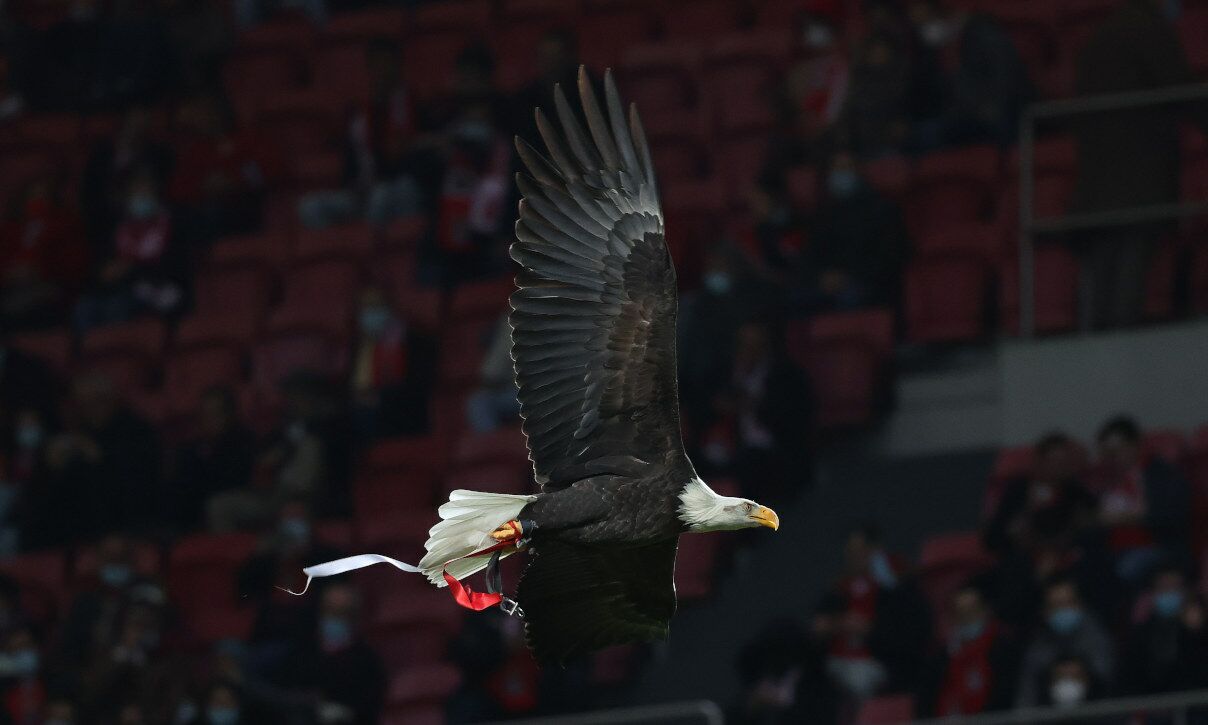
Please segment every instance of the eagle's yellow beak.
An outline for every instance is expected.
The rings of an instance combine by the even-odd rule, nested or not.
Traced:
[[[751,519],[758,523],[759,525],[768,527],[774,530],[778,530],[779,524],[779,520],[778,516],[774,511],[767,507],[761,506],[750,515]]]

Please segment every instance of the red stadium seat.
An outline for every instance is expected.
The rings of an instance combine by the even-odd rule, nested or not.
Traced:
[[[381,655],[383,662],[389,671],[396,671],[405,667],[439,662],[444,658],[450,637],[446,631],[430,626],[385,625],[371,628],[368,639]],[[451,602],[447,601],[436,606],[450,607]],[[430,586],[426,581],[421,585]]]
[[[887,381],[886,368],[894,341],[894,314],[886,309],[869,311],[820,315],[809,321],[794,323],[786,330],[789,353],[793,360],[808,371],[818,406],[817,425],[824,429],[864,424],[871,420],[882,402]]]
[[[695,108],[699,105],[696,84],[696,76],[700,69],[703,58],[702,50],[695,44],[660,42],[632,45],[625,49],[620,64],[620,81],[627,99],[638,106],[643,114],[654,114],[662,112]]]
[[[412,37],[403,48],[403,66],[409,88],[420,97],[429,98],[449,89],[452,81],[456,58],[468,44],[464,33],[454,31],[426,32],[428,33]]]
[[[91,330],[84,337],[81,343],[81,354],[87,357],[118,353],[129,353],[138,354],[151,359],[158,357],[164,349],[166,337],[166,325],[161,321],[153,317],[129,322],[113,324]]]
[[[13,348],[43,360],[49,364],[56,372],[63,373],[69,370],[72,358],[72,336],[67,330],[52,330],[46,332],[26,333],[12,336],[9,343]]]
[[[451,321],[480,320],[487,318],[494,320],[507,309],[509,296],[515,287],[513,279],[509,277],[465,284],[459,286],[455,289],[451,300],[449,313]]]
[[[197,313],[224,316],[239,316],[256,320],[262,316],[271,295],[270,279],[263,267],[255,264],[210,266],[198,275],[195,282],[195,309]]]
[[[272,267],[280,266],[289,255],[290,247],[289,239],[286,235],[277,233],[224,238],[212,245],[210,255],[213,264],[259,263]]]
[[[1038,175],[1053,174],[1069,176],[1074,173],[1077,167],[1077,147],[1073,138],[1063,136],[1041,139],[1036,142],[1033,153],[1033,172]],[[1017,146],[1011,150],[1007,160],[1007,172],[1014,178],[1018,178],[1020,171],[1020,154]]]
[[[1144,432],[1142,443],[1143,455],[1158,457],[1175,466],[1181,466],[1187,453],[1188,442],[1186,437],[1181,431],[1173,430],[1153,430]]]
[[[429,530],[437,521],[436,515],[430,509],[418,510],[396,510],[368,512],[355,518],[356,536],[360,546],[366,549],[385,553],[414,563],[422,557]],[[399,572],[387,566],[375,572],[374,576],[400,576]],[[409,584],[412,591],[417,581],[411,580]]]
[[[163,386],[168,411],[173,414],[182,414],[193,410],[206,389],[215,386],[236,386],[243,378],[241,354],[231,347],[211,347],[194,349],[173,354],[166,362]]]
[[[1035,300],[1035,331],[1041,333],[1067,332],[1076,328],[1078,319],[1078,298],[1079,268],[1078,261],[1066,246],[1050,244],[1037,246],[1035,250],[1034,282]],[[1020,329],[1019,265],[1016,259],[1008,259],[1001,265],[999,286],[1001,322],[1003,329],[1011,334],[1018,334]]]
[[[1178,267],[1182,250],[1174,240],[1164,240],[1155,251],[1146,274],[1146,282],[1144,306],[1144,318],[1153,322],[1171,318],[1174,313],[1177,278],[1179,274]]]
[[[727,0],[680,0],[676,2],[664,3],[664,12],[662,18],[663,29],[667,37],[677,39],[690,39],[711,38],[735,31],[748,19],[744,17],[745,5]]]
[[[466,400],[467,396],[464,390],[455,388],[451,389],[447,388],[432,397],[430,405],[430,417],[433,432],[441,436],[454,437],[460,434],[467,426]]]
[[[135,541],[133,545],[132,559],[135,571],[142,576],[152,578],[160,575],[164,564],[163,552],[159,545],[146,541]],[[93,580],[96,576],[98,565],[98,552],[96,546],[86,546],[76,550],[72,565],[72,578],[77,581]]]
[[[67,592],[66,585],[67,562],[63,552],[52,551],[48,552],[24,554],[0,560],[0,576],[8,577],[17,584],[21,606],[37,624],[49,626],[66,603]]]
[[[204,607],[189,612],[183,623],[187,639],[193,645],[199,647],[207,646],[223,640],[245,640],[251,635],[256,613],[252,607]]]
[[[290,52],[272,52],[268,53],[239,54],[228,60],[223,72],[225,87],[240,118],[248,122],[259,112],[262,98],[275,92],[298,88],[300,84],[300,74],[297,58]]]
[[[999,258],[1002,252],[1002,239],[1001,228],[977,220],[927,228],[915,241],[917,251],[921,253],[932,253],[955,252],[982,256],[988,261]]]
[[[387,39],[396,39],[402,34],[407,16],[406,10],[402,7],[380,6],[360,10],[344,11],[333,14],[321,30],[324,40],[355,41],[364,41],[382,38]],[[319,61],[324,57],[320,54]]]
[[[1200,239],[1197,244],[1192,245],[1191,258],[1190,284],[1191,304],[1193,311],[1199,314],[1208,314],[1208,239]]]
[[[315,330],[339,337],[347,333],[350,323],[360,283],[360,270],[355,263],[348,261],[320,261],[291,269],[285,279],[281,304],[268,316],[267,328],[275,331],[296,330]]]
[[[231,312],[203,313],[181,319],[177,326],[174,344],[176,349],[222,345],[245,347],[252,343],[263,315],[261,311],[245,313]]]
[[[320,258],[335,258],[358,261],[366,258],[373,249],[375,234],[371,226],[362,221],[320,229],[302,229],[298,233],[294,249],[295,260],[308,261]]]
[[[493,14],[493,4],[491,0],[443,0],[437,3],[425,3],[416,8],[412,18],[413,31],[421,35],[435,31],[455,30],[465,33],[487,29]]]
[[[192,615],[200,611],[236,609],[240,601],[236,590],[235,571],[252,553],[256,544],[256,536],[249,534],[193,534],[177,541],[169,556],[168,590],[174,605]]]
[[[82,138],[82,121],[78,117],[67,115],[40,114],[12,122],[7,126],[7,130],[14,135],[10,137],[18,140],[23,147],[44,146],[49,148],[68,149],[76,145]]]
[[[461,681],[460,671],[452,665],[443,663],[412,667],[395,674],[390,681],[387,698],[391,708],[407,705],[442,702],[454,693]]]
[[[675,567],[675,584],[677,596],[682,602],[703,599],[711,593],[719,564],[718,560],[722,544],[722,538],[711,536],[685,536],[680,538]]]
[[[652,156],[657,170],[659,181],[664,185],[701,179],[707,174],[708,166],[706,146],[697,138],[691,135],[679,134],[669,134],[649,138]]]
[[[354,510],[359,519],[366,519],[390,512],[406,513],[427,512],[438,500],[439,479],[436,474],[424,468],[405,471],[367,471],[358,474],[353,485]]]
[[[1196,72],[1202,74],[1208,70],[1208,7],[1188,8],[1183,14],[1178,23],[1178,30],[1182,45],[1189,63]]]
[[[313,81],[314,87],[325,90],[331,99],[343,99],[347,104],[370,96],[370,80],[366,60],[366,46],[361,43],[353,42],[330,46],[320,50],[315,57]],[[338,106],[329,110],[339,110]]]
[[[977,565],[985,565],[989,563],[989,556],[982,550],[979,532],[954,532],[931,537],[924,541],[921,547],[919,558],[919,566],[925,568],[940,566],[959,562]]]
[[[860,705],[855,717],[854,725],[897,725],[911,722],[914,718],[915,704],[913,696],[909,695],[882,695],[866,700]]]
[[[576,22],[580,57],[589,68],[598,73],[609,67],[617,67],[623,52],[627,46],[633,43],[641,43],[651,38],[655,26],[654,19],[645,4],[625,7],[602,8],[595,10],[590,9]],[[643,114],[648,112],[643,106]]]
[[[981,336],[984,329],[984,315],[988,284],[985,263],[979,258],[966,255],[945,254],[915,258],[908,267],[905,288],[905,313],[908,339],[918,342],[940,342],[973,340]]]
[[[377,441],[369,448],[364,457],[363,464],[368,470],[379,472],[408,472],[412,471],[443,472],[448,461],[450,444],[446,438],[436,436],[406,437],[383,439]]]
[[[535,484],[532,483],[529,470],[514,463],[489,463],[460,467],[451,472],[445,480],[444,487],[446,491],[462,489],[511,494],[530,494],[535,492]]]
[[[382,229],[383,241],[386,246],[393,248],[414,249],[424,237],[430,226],[429,220],[422,213],[395,219],[386,224]]]
[[[343,349],[328,336],[314,333],[280,334],[256,345],[252,352],[252,382],[261,394],[271,395],[290,374],[300,371],[308,371],[322,375],[332,374],[344,366]]]
[[[504,463],[523,466],[527,465],[527,457],[526,438],[518,425],[501,428],[491,433],[469,434],[461,437],[456,446],[453,459],[456,466],[463,466],[486,463]]]
[[[712,109],[716,129],[719,134],[756,130],[766,133],[775,122],[773,99],[775,78],[772,67],[762,60],[711,65],[707,72],[704,90],[707,101]]]
[[[770,68],[775,68],[792,58],[793,40],[791,33],[779,30],[753,30],[725,35],[715,38],[707,50],[707,64],[713,67],[757,61]]]
[[[903,198],[910,184],[912,172],[909,161],[899,156],[889,156],[864,163],[862,171],[863,175],[872,186],[887,196],[896,200]]]
[[[904,201],[906,222],[913,235],[918,237],[953,224],[973,223],[987,219],[989,209],[987,191],[982,185],[965,181],[953,180],[949,182],[917,186],[908,192]]]
[[[922,185],[953,182],[974,183],[986,186],[994,184],[998,177],[1001,161],[998,149],[990,146],[973,146],[946,151],[934,152],[920,158],[915,168],[915,183]]]

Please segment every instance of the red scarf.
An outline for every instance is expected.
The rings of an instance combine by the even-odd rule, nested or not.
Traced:
[[[998,626],[990,621],[979,637],[962,643],[950,652],[949,659],[938,701],[938,715],[943,716],[976,714],[982,712],[986,707],[994,675],[990,660],[990,653],[998,634]]]

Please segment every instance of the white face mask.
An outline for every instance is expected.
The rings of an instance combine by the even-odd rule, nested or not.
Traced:
[[[920,34],[924,42],[928,45],[934,47],[942,46],[951,40],[954,32],[953,24],[949,21],[945,20],[932,20],[925,23],[920,30]]]
[[[1055,706],[1060,707],[1075,707],[1086,700],[1087,685],[1084,681],[1072,678],[1062,678],[1051,685],[1050,696]]]
[[[809,48],[816,50],[823,50],[831,47],[834,43],[834,34],[832,30],[825,25],[817,24],[811,24],[805,29],[803,41],[805,45]]]

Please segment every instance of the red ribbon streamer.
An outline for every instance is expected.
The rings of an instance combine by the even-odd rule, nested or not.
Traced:
[[[499,604],[503,599],[503,593],[496,593],[476,592],[449,574],[447,570],[443,572],[443,576],[456,603],[465,608],[475,611],[480,611]],[[489,547],[454,560],[484,556],[511,546],[518,537],[516,533],[510,538],[499,542]]]

